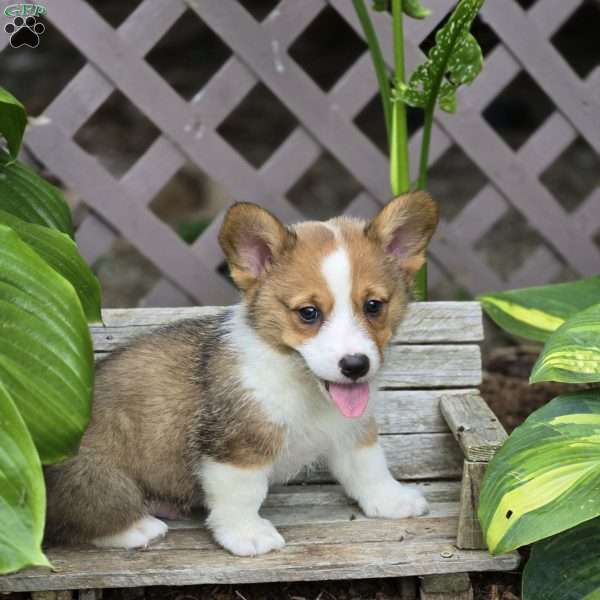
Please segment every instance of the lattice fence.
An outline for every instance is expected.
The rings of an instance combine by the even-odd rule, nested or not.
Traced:
[[[116,30],[112,28],[83,0],[50,0],[47,19],[88,61],[29,129],[25,140],[29,150],[83,199],[87,209],[76,236],[86,257],[93,262],[105,253],[117,235],[126,238],[161,271],[163,278],[143,301],[148,305],[179,305],[192,303],[227,303],[236,295],[219,268],[224,261],[216,240],[220,222],[218,217],[192,245],[188,245],[150,210],[150,202],[183,165],[190,162],[227,189],[232,198],[259,202],[288,222],[304,218],[285,196],[324,150],[334,156],[363,187],[346,209],[347,214],[370,216],[389,198],[387,159],[355,123],[356,117],[375,96],[377,88],[369,57],[366,51],[342,74],[330,90],[325,93],[288,53],[289,48],[327,6],[362,36],[350,0],[282,0],[264,20],[257,21],[235,0],[144,0]],[[434,166],[449,148],[457,144],[488,181],[452,218],[445,218],[431,247],[432,284],[450,277],[469,293],[551,281],[566,271],[587,276],[600,270],[600,188],[596,187],[574,209],[566,210],[541,181],[542,174],[580,137],[598,154],[600,150],[600,71],[597,67],[582,81],[549,40],[580,6],[582,0],[539,0],[526,12],[513,0],[487,0],[481,17],[501,41],[487,54],[485,70],[475,84],[460,95],[458,115],[438,114],[433,136],[431,162]],[[143,58],[186,11],[203,20],[232,50],[233,54],[188,104]],[[160,130],[161,134],[122,177],[117,178],[78,145],[73,137],[116,88]],[[259,82],[268,88],[295,117],[298,126],[257,170],[217,132],[220,125]],[[525,70],[555,105],[550,115],[518,149],[511,148],[486,120],[484,111],[511,81]],[[515,210],[542,241],[507,277],[500,277],[481,248],[482,241]],[[429,0],[435,14],[424,22],[409,22],[407,59],[410,70],[423,59],[420,45],[454,5],[453,0]],[[375,16],[387,59],[391,59],[391,29],[388,17]],[[418,130],[410,141],[415,157],[421,134]]]

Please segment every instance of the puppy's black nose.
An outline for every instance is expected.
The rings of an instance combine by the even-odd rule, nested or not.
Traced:
[[[368,373],[370,365],[369,358],[363,354],[353,354],[351,355],[345,355],[339,362],[340,369],[343,375],[353,380],[356,380]]]

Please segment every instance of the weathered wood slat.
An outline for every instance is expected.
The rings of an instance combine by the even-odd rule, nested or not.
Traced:
[[[73,548],[49,548],[48,555],[57,571],[53,574],[46,569],[30,569],[0,579],[0,591],[16,591],[126,587],[149,585],[181,585],[205,583],[225,583],[296,580],[335,579],[349,577],[409,576],[472,570],[503,570],[516,567],[519,559],[516,554],[493,558],[485,552],[459,551],[454,546],[459,506],[457,482],[425,482],[418,485],[430,500],[431,512],[423,517],[393,521],[366,519],[352,502],[344,497],[339,486],[279,487],[271,493],[262,511],[264,516],[272,519],[286,539],[287,545],[283,551],[249,559],[234,557],[217,547],[200,521],[171,522],[168,537],[142,551],[101,550],[88,546]],[[295,504],[299,496],[305,503]]]
[[[477,342],[483,340],[482,310],[478,302],[428,302],[411,304],[406,317],[394,339],[394,343],[456,343]],[[109,351],[135,336],[162,325],[188,318],[200,318],[220,312],[222,307],[196,307],[119,309],[104,309],[102,314],[105,326],[91,326],[96,351]]]
[[[440,406],[441,411],[458,443],[462,449],[466,459],[475,462],[487,462],[492,459],[496,452],[502,445],[507,437],[506,432],[494,414],[477,394],[472,395],[466,395],[441,398]]]
[[[343,497],[338,486],[320,486],[317,491],[303,492],[291,487],[292,495],[282,489],[271,494],[270,498],[308,495],[305,499],[315,503],[294,506],[294,510],[267,502],[262,514],[275,522],[288,543],[283,551],[249,559],[233,557],[214,545],[207,530],[197,522],[175,523],[165,539],[143,551],[99,550],[89,546],[49,549],[48,555],[58,572],[50,573],[45,569],[31,569],[0,579],[0,591],[19,591],[154,585],[304,580],[356,577],[408,576],[476,570],[503,570],[516,567],[519,557],[515,554],[495,558],[484,552],[460,551],[453,546],[457,525],[457,484],[453,482],[434,482],[421,485],[431,503],[431,512],[423,517],[395,521],[365,519],[355,505]]]
[[[429,575],[422,578],[420,589],[420,600],[473,600],[474,595],[469,576],[465,573],[454,573],[456,574],[434,575]]]
[[[456,479],[461,476],[463,458],[460,448],[450,433],[436,433],[430,434],[404,435],[406,434],[381,435],[380,440],[386,454],[391,471],[397,479],[416,480],[445,478],[443,479]],[[305,470],[293,481],[300,482],[329,482],[333,480],[324,463],[319,462]]]
[[[442,388],[459,388],[481,385],[481,359],[479,347],[474,345],[436,345],[432,346],[416,345],[403,346],[398,345],[391,348],[379,377],[380,387],[387,389]],[[107,353],[97,353],[96,358],[101,358]]]
[[[248,558],[234,557],[214,548],[204,550],[115,552],[82,553],[79,549],[49,551],[48,556],[58,571],[50,575],[40,569],[1,579],[0,588],[21,591],[44,589],[131,587],[158,585],[180,585],[293,581],[410,576],[450,572],[511,570],[518,566],[519,560],[517,553],[494,557],[483,551],[448,550],[452,545],[452,538],[443,538],[437,541],[411,544],[400,541],[367,543],[313,544],[310,540],[303,544],[290,544],[281,550],[260,557]]]
[[[483,549],[487,548],[479,522],[478,512],[481,486],[486,469],[487,463],[477,462],[473,462],[465,460],[461,488],[459,521],[457,539],[457,547],[465,549]]]
[[[381,387],[397,389],[408,388],[450,388],[472,386],[478,386],[481,382],[481,357],[479,345],[413,345],[407,346],[397,345],[391,347],[382,371],[380,382]]]

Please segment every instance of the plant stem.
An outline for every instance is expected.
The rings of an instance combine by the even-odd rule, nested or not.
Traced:
[[[410,191],[410,177],[406,112],[406,105],[400,101],[394,101],[392,105],[392,119],[390,146],[390,181],[392,194],[396,196]],[[397,88],[404,83],[405,75],[402,0],[392,0],[392,14],[395,74],[395,84]]]
[[[365,36],[369,49],[378,83],[383,109],[388,141],[390,144],[391,116],[390,88],[387,71],[379,43],[365,4],[363,0],[353,0],[353,4]]]
[[[429,104],[425,109],[424,116],[424,124],[420,156],[419,172],[417,184],[417,189],[421,190],[425,190],[427,186],[428,166],[429,154],[435,105],[435,99],[434,102]]]
[[[392,132],[390,146],[390,180],[392,193],[396,196],[410,191],[410,172],[406,110],[405,104],[399,100],[392,103]],[[402,0],[392,0],[393,39],[394,44],[395,80],[396,87],[404,83],[405,79],[404,48]],[[416,275],[415,282],[415,299],[422,301],[427,299],[427,266],[425,263]],[[424,176],[426,181],[426,169]]]

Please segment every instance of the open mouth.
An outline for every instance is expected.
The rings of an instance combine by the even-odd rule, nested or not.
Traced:
[[[325,389],[330,397],[344,416],[350,418],[357,418],[363,415],[367,407],[369,398],[369,383],[357,383],[345,384],[323,381]]]

